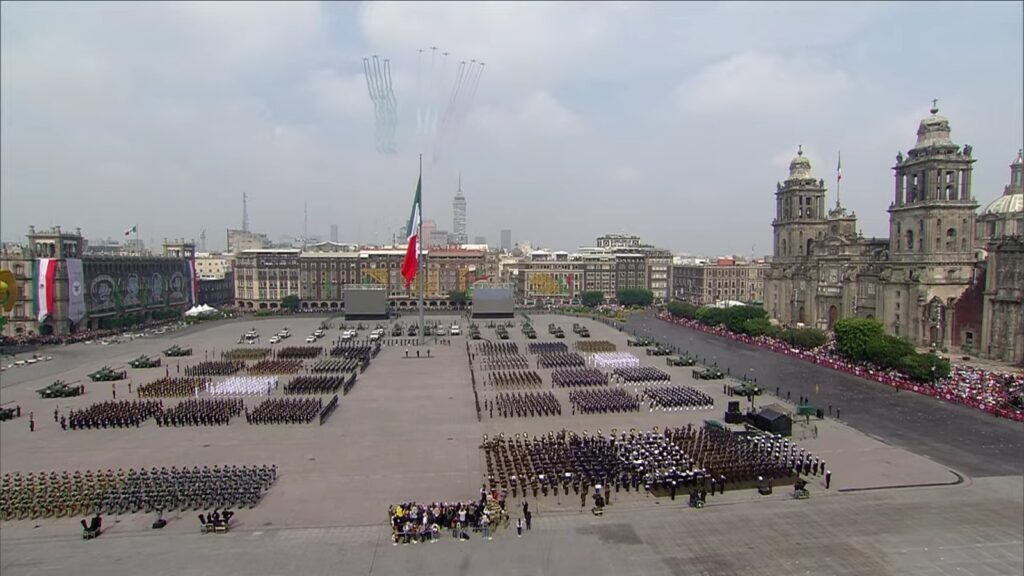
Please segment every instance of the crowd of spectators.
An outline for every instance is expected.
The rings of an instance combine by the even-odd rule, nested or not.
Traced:
[[[997,416],[1024,422],[1024,373],[1003,373],[960,364],[953,364],[950,376],[930,383],[915,382],[905,375],[895,370],[884,370],[869,364],[860,364],[844,359],[834,352],[831,343],[812,350],[801,350],[783,341],[765,336],[755,337],[734,333],[721,326],[707,326],[697,321],[671,317],[667,313],[658,316],[666,321],[767,349],[901,389],[928,395],[951,402],[963,404],[983,410]]]
[[[180,323],[180,320],[173,319],[171,320],[155,321],[129,328],[85,330],[66,335],[43,335],[32,333],[13,336],[0,336],[0,347],[13,347],[47,345],[70,344],[126,335],[128,331],[136,332],[167,324]]]

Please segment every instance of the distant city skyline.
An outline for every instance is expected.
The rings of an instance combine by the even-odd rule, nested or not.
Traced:
[[[460,171],[470,191],[467,234],[488,236],[505,227],[538,246],[570,249],[608,231],[627,230],[674,252],[718,254],[770,253],[776,182],[786,179],[788,164],[801,144],[816,177],[825,181],[827,205],[834,204],[836,159],[843,152],[843,204],[858,214],[864,236],[886,235],[895,155],[914,146],[914,132],[935,97],[958,142],[974,146],[974,195],[982,207],[1000,195],[1024,125],[1024,7],[1020,2],[970,3],[507,3],[496,19],[489,3],[260,3],[4,3],[0,29],[0,228],[3,240],[21,242],[29,224],[79,226],[91,237],[114,237],[137,222],[145,237],[198,237],[206,227],[208,249],[223,249],[226,229],[240,226],[242,194],[247,196],[248,227],[273,237],[297,237],[308,233],[326,238],[333,223],[345,242],[388,243],[407,218],[423,153],[423,215],[449,230]],[[416,113],[447,97],[455,74],[417,61],[418,49],[437,45],[455,56],[488,63],[479,91],[444,138],[424,137]],[[398,105],[394,155],[376,150],[374,108],[367,93],[361,58],[374,53],[389,58]],[[437,79],[437,95],[417,85],[417,77]]]

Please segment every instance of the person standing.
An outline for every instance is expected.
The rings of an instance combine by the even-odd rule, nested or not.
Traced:
[[[35,423],[34,416],[31,412],[30,415],[30,421],[29,419],[30,425],[30,432],[34,432],[35,428]]]
[[[826,469],[825,474],[825,481],[826,489],[830,489],[831,477],[831,471]]]
[[[527,510],[524,514],[524,516],[526,524],[526,528],[528,531],[531,530],[532,520],[532,513]]]
[[[521,518],[518,518],[516,523],[517,537],[522,537],[523,529],[524,525],[523,518],[519,517]]]

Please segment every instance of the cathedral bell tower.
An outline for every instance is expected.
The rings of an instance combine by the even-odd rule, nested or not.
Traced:
[[[938,114],[937,102],[933,101],[930,116],[922,120],[917,131],[917,143],[905,159],[900,152],[896,158],[894,200],[889,208],[890,218],[890,252],[892,260],[907,262],[961,262],[974,260],[975,211],[978,206],[971,192],[972,150],[970,145],[960,147],[951,140],[949,121]]]
[[[776,199],[776,217],[772,223],[774,231],[774,259],[779,262],[794,261],[806,258],[810,253],[812,243],[822,238],[827,228],[825,201],[826,189],[822,180],[816,180],[811,173],[811,164],[799,147],[797,155],[790,164],[789,178],[783,183],[777,184]]]

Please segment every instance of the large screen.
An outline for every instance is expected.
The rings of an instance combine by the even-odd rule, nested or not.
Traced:
[[[367,289],[352,289],[346,288],[344,292],[345,316],[350,317],[382,318],[387,316],[387,299],[385,290]]]
[[[513,292],[511,287],[486,287],[480,286],[473,289],[472,304],[472,310],[473,316],[512,316],[514,312]]]

